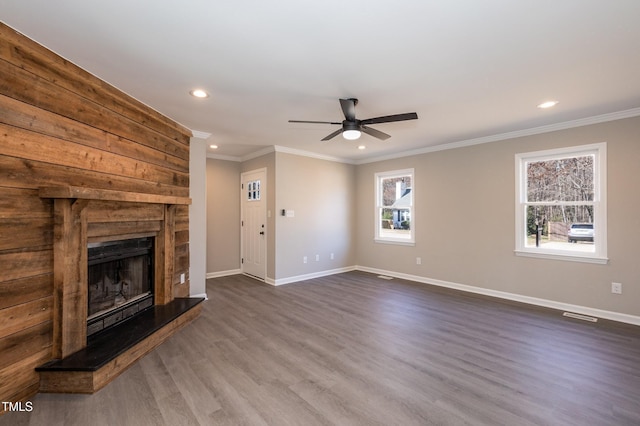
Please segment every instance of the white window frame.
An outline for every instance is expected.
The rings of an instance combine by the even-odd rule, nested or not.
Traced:
[[[607,252],[607,238],[606,163],[606,143],[601,143],[516,154],[515,159],[516,182],[515,225],[516,246],[515,254],[520,256],[603,264],[608,263]],[[594,154],[594,198],[593,202],[594,230],[594,245],[595,251],[586,253],[569,250],[551,249],[539,247],[530,247],[526,245],[526,223],[527,205],[532,203],[526,203],[527,187],[527,163],[575,157],[585,156]]]
[[[415,246],[415,224],[416,220],[415,199],[416,182],[414,168],[383,172],[375,173],[375,198],[374,221],[375,233],[374,241],[379,243]],[[411,176],[410,209],[409,207],[411,220],[409,238],[396,238],[380,235],[380,210],[389,206],[382,206],[382,180],[395,177],[400,177],[403,176]]]

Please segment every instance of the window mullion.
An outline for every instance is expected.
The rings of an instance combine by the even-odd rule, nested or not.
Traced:
[[[521,204],[532,206],[593,206],[597,204],[596,202],[592,201],[573,201],[561,202],[557,201],[535,202],[526,201]]]

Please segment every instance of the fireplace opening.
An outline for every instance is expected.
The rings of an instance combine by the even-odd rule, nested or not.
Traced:
[[[149,237],[88,244],[88,304],[87,337],[122,322],[153,305],[154,237]]]

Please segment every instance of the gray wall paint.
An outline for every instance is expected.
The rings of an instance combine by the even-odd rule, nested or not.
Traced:
[[[207,273],[211,273],[236,270],[240,268],[240,162],[216,160],[208,158],[206,162],[207,216],[206,230],[207,248],[207,262],[206,269]]]
[[[206,276],[207,266],[206,251],[207,241],[205,233],[200,230],[207,227],[206,204],[207,200],[206,195],[207,174],[206,169],[206,141],[192,136],[190,143],[190,196],[192,203],[189,208],[189,249],[190,261],[189,274],[190,296],[202,296],[206,297]]]
[[[275,275],[275,241],[276,229],[275,198],[276,188],[275,184],[276,180],[276,153],[274,152],[246,161],[241,163],[241,171],[242,173],[264,168],[267,169],[267,225],[266,233],[267,239],[267,251],[266,255],[267,271],[266,279],[274,279]]]
[[[209,274],[240,269],[240,196],[237,188],[242,173],[267,167],[267,278],[273,281],[330,270],[355,266],[354,224],[355,220],[355,166],[283,153],[275,152],[242,163],[211,159],[207,159],[208,216],[207,249],[208,255],[207,270]],[[283,217],[280,213],[282,209],[294,210],[295,218]],[[221,220],[221,216],[228,218],[239,218],[235,228],[229,225],[229,219]],[[304,265],[302,256],[307,256],[308,262]],[[320,260],[316,261],[316,255],[320,255]],[[329,259],[332,252],[335,259]]]
[[[268,278],[279,279],[356,265],[470,286],[626,314],[640,316],[640,144],[640,117],[461,148],[354,166],[276,152],[241,164],[242,172],[267,166],[269,170],[269,208],[272,212],[268,245]],[[604,265],[519,257],[514,255],[515,153],[607,142],[608,172],[608,264]],[[415,247],[374,243],[374,173],[406,168],[415,168]],[[623,283],[623,295],[613,295],[610,290],[612,281]],[[282,208],[296,211],[295,218],[280,217],[279,212]],[[328,256],[333,250],[339,262],[329,263]],[[301,257],[306,255],[309,262],[304,266]],[[421,257],[422,265],[416,265],[416,257]],[[320,254],[320,263],[315,261],[315,254]]]
[[[640,315],[640,217],[639,213],[640,203],[640,117],[474,146],[431,153],[359,166],[357,172],[358,196],[357,200],[358,222],[356,239],[359,265],[455,283],[632,315]],[[610,262],[604,265],[519,257],[515,256],[515,153],[587,144],[607,141],[608,171],[608,254]],[[374,172],[415,167],[416,247],[394,246],[374,243]],[[611,281],[623,282],[624,295],[611,294]],[[416,265],[416,257],[422,257],[422,265]]]
[[[276,259],[276,279],[281,279],[352,266],[355,264],[354,228],[355,166],[341,163],[277,152],[276,157],[276,206],[277,210]],[[283,217],[280,213],[282,209],[295,211],[295,217]],[[303,263],[303,256],[307,256],[307,264]],[[330,259],[330,253],[334,253],[334,259]]]

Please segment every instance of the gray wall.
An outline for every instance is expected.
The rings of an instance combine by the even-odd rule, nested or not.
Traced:
[[[448,282],[632,315],[640,316],[640,188],[640,117],[566,130],[361,165],[357,169],[357,255],[359,265]],[[610,261],[605,265],[520,257],[515,256],[515,153],[588,144],[607,141],[608,171],[608,254]],[[413,248],[374,243],[374,172],[415,167],[415,214],[416,244]],[[624,293],[618,296],[611,293],[611,281],[624,283]],[[422,265],[416,265],[416,257],[422,257]]]
[[[276,222],[276,280],[306,275],[353,266],[356,260],[355,255],[354,231],[355,217],[355,166],[348,164],[276,152],[276,207],[278,212]],[[295,217],[284,217],[279,213],[283,209],[295,211]],[[303,263],[303,256],[307,256],[307,264]],[[332,252],[335,259],[329,259]]]
[[[240,267],[240,162],[218,160],[209,158],[206,161],[207,220],[206,224],[207,256],[206,267],[207,275],[229,271],[237,271]]]
[[[241,163],[232,161],[207,159],[208,220],[207,231],[207,272],[209,277],[240,269],[240,193],[238,189],[241,173],[267,167],[267,282],[278,283],[306,275],[355,266],[354,224],[355,220],[355,166],[341,163],[278,152],[273,152]],[[281,209],[294,210],[295,217],[283,217],[280,213]],[[308,257],[307,264],[303,263],[303,255]],[[316,254],[320,260],[316,262]],[[335,258],[330,258],[332,252]]]
[[[268,167],[268,210],[272,211],[269,219],[267,277],[277,283],[322,272],[352,267],[392,272],[422,280],[464,286],[489,292],[498,292],[638,317],[640,313],[640,137],[640,117],[461,148],[445,150],[355,166],[278,152],[273,153],[242,163],[208,161],[207,174],[214,173],[217,167],[227,170],[236,186],[241,172]],[[608,174],[608,264],[603,265],[515,256],[515,153],[607,142]],[[415,168],[415,247],[374,243],[374,173],[406,168]],[[218,228],[219,235],[209,234],[209,255],[208,272],[239,268],[239,227],[234,228]],[[208,192],[220,199],[216,205],[224,205],[228,224],[235,213],[239,217],[239,192],[235,190],[226,195],[211,188],[225,181],[218,172],[214,178],[208,177]],[[623,295],[613,295],[610,290],[612,281],[623,283]],[[215,263],[216,251],[221,259],[230,256],[228,264],[218,267]],[[295,217],[289,218],[278,215],[281,209],[295,210]],[[302,256],[308,256],[308,264],[302,263]],[[422,265],[416,265],[416,257],[421,257]],[[333,251],[335,259],[330,262],[329,255]],[[320,262],[315,261],[315,254],[320,254]],[[210,206],[208,217],[213,220]]]
[[[267,168],[267,227],[266,231],[267,239],[266,259],[267,267],[267,273],[266,280],[269,281],[275,279],[275,266],[276,240],[275,236],[277,231],[276,226],[275,202],[276,192],[276,153],[272,152],[253,159],[242,162],[240,167],[242,173],[264,168]],[[240,217],[240,211],[237,216]]]
[[[190,265],[189,270],[190,296],[206,297],[207,245],[207,234],[201,230],[207,227],[207,198],[206,141],[200,138],[192,137],[190,143],[190,196],[193,202],[189,208],[189,245]]]

